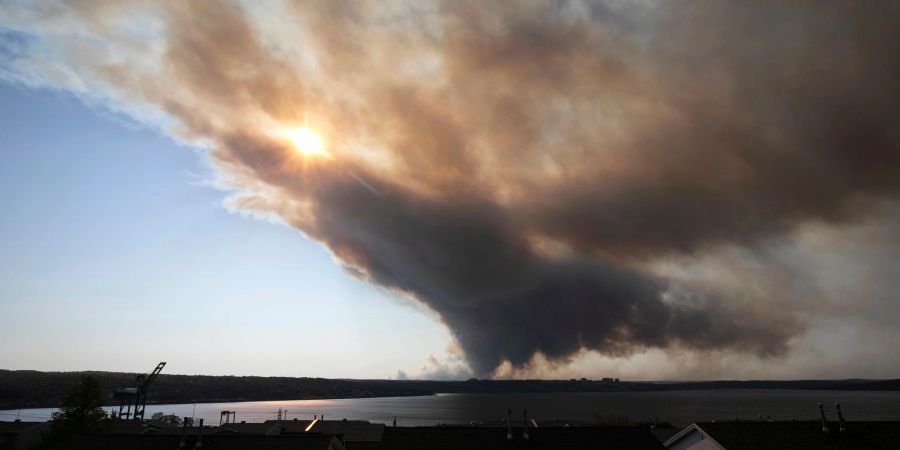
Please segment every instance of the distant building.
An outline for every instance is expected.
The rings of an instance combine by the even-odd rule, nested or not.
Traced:
[[[758,421],[727,421],[725,422],[709,422],[692,424],[665,442],[665,447],[674,450],[734,450],[765,449],[772,450],[815,449],[819,450],[840,449],[889,449],[900,448],[900,422],[846,422],[843,432],[839,423],[827,423],[825,432],[820,421],[780,421],[776,422]]]
[[[48,432],[50,424],[49,422],[29,422],[15,421],[13,422],[0,422],[0,450],[26,450],[41,442],[42,438],[41,433]]]

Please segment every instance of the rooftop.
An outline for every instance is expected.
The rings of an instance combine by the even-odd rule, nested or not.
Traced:
[[[202,440],[202,449],[208,450],[344,450],[343,446],[334,437],[321,435],[313,436],[271,436],[249,435],[203,435]],[[94,434],[77,436],[54,447],[53,450],[170,450],[179,448],[181,437],[173,435],[159,435],[153,434],[129,435]],[[197,436],[193,434],[186,436],[184,448],[190,449],[196,446]]]
[[[48,422],[34,422],[15,421],[11,422],[0,422],[0,433],[10,434],[21,433],[32,428],[34,428],[48,425]]]
[[[312,433],[332,435],[340,435],[342,441],[380,441],[385,427],[383,424],[377,424],[366,421],[354,420],[319,420],[314,422],[307,420],[272,420],[264,422],[265,424],[282,426],[286,433],[304,433],[309,428],[308,432]],[[311,428],[308,427],[312,424]]]
[[[839,423],[828,422],[828,432],[823,432],[821,421],[781,421],[777,422],[731,421],[729,422],[706,422],[694,424],[684,430],[697,426],[721,446],[731,450],[762,450],[795,449],[799,450],[812,449],[822,450],[837,449],[881,449],[896,448],[900,440],[900,422],[846,422],[846,431],[841,432]],[[680,433],[665,444],[671,445],[684,435]]]
[[[446,450],[467,449],[471,450],[506,449],[554,449],[559,450],[602,449],[663,449],[662,445],[654,436],[647,427],[571,427],[529,428],[529,439],[524,439],[522,428],[513,429],[513,439],[507,440],[507,430],[502,427],[385,427],[380,449],[386,450]],[[348,445],[348,449],[354,450],[353,445]]]

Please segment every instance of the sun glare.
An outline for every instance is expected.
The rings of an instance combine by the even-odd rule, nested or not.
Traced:
[[[320,136],[313,130],[307,127],[296,129],[285,132],[285,136],[292,144],[295,149],[304,156],[310,156],[327,157],[331,156],[324,148],[323,142]]]

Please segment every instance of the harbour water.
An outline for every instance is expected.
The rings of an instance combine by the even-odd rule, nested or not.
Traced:
[[[156,412],[201,418],[209,425],[218,425],[221,410],[235,411],[237,421],[260,422],[276,418],[279,408],[287,419],[309,419],[314,415],[325,415],[326,419],[356,419],[390,424],[396,418],[398,425],[406,426],[493,421],[504,419],[508,407],[520,415],[522,409],[528,409],[530,416],[542,420],[592,421],[597,417],[626,417],[632,421],[667,422],[681,426],[697,421],[741,419],[758,420],[760,415],[777,420],[818,419],[818,402],[826,404],[826,413],[835,418],[834,403],[841,403],[846,420],[900,420],[900,392],[781,390],[749,390],[714,390],[643,392],[553,393],[466,394],[440,394],[431,396],[348,399],[263,401],[250,402],[147,405],[146,418]],[[10,421],[18,417],[25,421],[48,420],[54,408],[0,410],[0,421]]]

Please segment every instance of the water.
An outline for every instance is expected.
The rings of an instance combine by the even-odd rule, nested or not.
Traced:
[[[829,419],[835,419],[834,402],[840,402],[847,420],[900,420],[900,392],[821,391],[799,390],[700,390],[696,391],[568,393],[444,394],[432,396],[318,400],[298,400],[197,404],[147,405],[146,418],[156,412],[201,418],[208,424],[217,426],[221,410],[237,411],[237,421],[258,422],[275,418],[279,408],[286,410],[287,418],[307,419],[324,413],[326,419],[356,419],[390,424],[396,415],[398,425],[405,426],[490,421],[504,419],[507,408],[513,409],[517,419],[527,407],[530,416],[545,420],[556,418],[591,422],[596,412],[608,416],[626,416],[633,421],[665,421],[681,426],[697,421],[720,420],[736,418],[756,420],[760,414],[778,420],[818,418],[817,402],[824,402]],[[48,420],[53,408],[21,409],[21,420]],[[15,420],[17,410],[0,411],[0,420]]]

